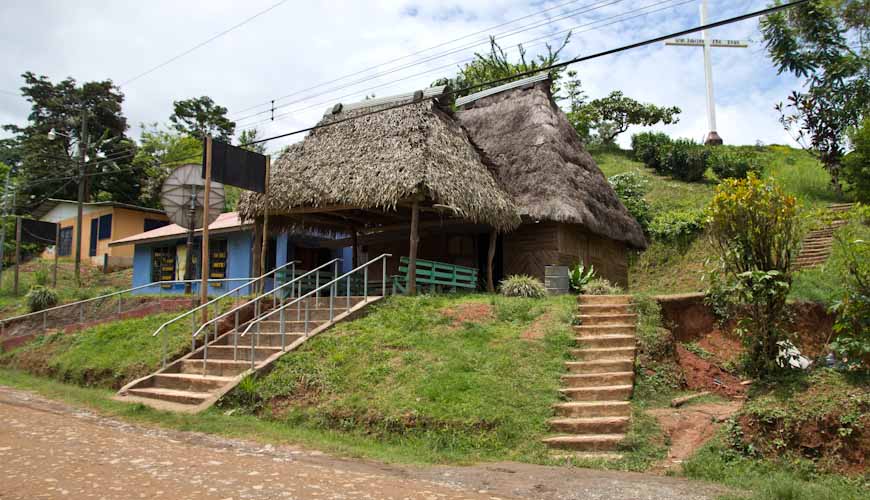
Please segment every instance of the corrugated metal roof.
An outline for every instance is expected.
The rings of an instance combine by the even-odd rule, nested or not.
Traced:
[[[187,234],[188,230],[176,224],[171,224],[148,231],[109,242],[110,247],[132,244],[161,241],[179,238]],[[216,220],[209,225],[209,229],[212,234],[244,230],[252,226],[251,222],[243,225],[238,212],[221,213]],[[193,232],[197,234],[201,233],[201,229],[197,229]]]
[[[456,100],[456,106],[459,107],[485,97],[497,94],[512,89],[521,87],[548,79],[550,75],[547,71],[536,75],[512,82],[496,87],[488,89],[460,98]]]
[[[404,102],[408,102],[413,100],[415,95],[418,91],[411,92],[378,98],[377,98],[346,104],[341,103],[341,112],[389,104],[398,104]],[[433,98],[441,95],[446,91],[446,86],[432,87],[422,90],[423,98]],[[333,114],[334,106],[330,106],[323,115],[326,116]]]

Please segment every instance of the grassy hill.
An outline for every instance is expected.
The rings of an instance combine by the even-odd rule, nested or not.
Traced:
[[[705,291],[706,287],[704,277],[715,261],[715,254],[703,234],[685,247],[652,240],[649,250],[632,258],[630,269],[630,289],[634,292],[665,294]],[[784,146],[742,146],[737,148],[756,155],[764,167],[763,175],[775,179],[784,190],[798,199],[805,214],[838,202],[849,201],[836,194],[830,183],[830,177],[821,164],[805,151]],[[595,153],[594,158],[607,177],[626,172],[636,172],[647,181],[648,191],[646,198],[652,208],[653,216],[674,210],[704,209],[712,198],[717,181],[712,172],[708,171],[701,182],[684,182],[659,175],[631,157],[630,151]],[[792,298],[825,301],[839,294],[839,287],[833,273],[820,268],[797,274]]]

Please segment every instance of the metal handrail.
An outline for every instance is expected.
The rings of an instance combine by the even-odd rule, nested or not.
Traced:
[[[151,336],[156,336],[163,331],[163,329],[179,320],[205,308],[245,288],[250,286],[254,283],[267,277],[289,266],[294,271],[293,275],[295,276],[295,264],[301,262],[293,260],[269,272],[254,278],[247,278],[249,281],[224,294],[194,308],[162,324]]]
[[[5,327],[6,324],[14,321],[33,316],[42,315],[45,317],[48,313],[62,309],[77,306],[82,307],[84,304],[112,297],[155,286],[170,284],[200,283],[202,280],[166,280],[153,282],[135,287],[110,293],[87,299],[83,299],[78,301],[60,305],[34,312],[7,318],[0,319],[0,327]],[[230,278],[216,279],[208,278],[207,282],[224,282],[241,281],[249,278]]]
[[[318,288],[298,297],[292,301],[282,305],[278,308],[271,311],[264,315],[254,319],[247,326],[245,330],[241,333],[240,337],[245,336],[255,324],[258,324],[275,313],[282,312],[287,308],[314,294],[327,287],[332,287],[340,281],[351,276],[361,270],[365,270],[367,276],[368,266],[380,260],[384,262],[382,268],[384,276],[386,273],[386,259],[393,256],[390,254],[381,254],[381,255],[336,278],[329,282],[319,286]],[[386,296],[385,277],[382,283],[382,294]],[[334,298],[334,294],[330,296],[330,311],[332,314],[332,301]],[[349,283],[347,293],[350,294],[350,285]],[[365,280],[363,285],[367,286],[367,280]]]
[[[191,337],[196,338],[207,326],[233,314],[239,311],[250,304],[260,301],[261,299],[278,291],[289,285],[293,284],[310,275],[321,270],[326,267],[342,261],[343,259],[339,258],[335,258],[307,272],[296,277],[292,280],[280,286],[249,300],[243,304],[231,309],[220,315],[213,318],[207,322],[202,324],[198,330]]]

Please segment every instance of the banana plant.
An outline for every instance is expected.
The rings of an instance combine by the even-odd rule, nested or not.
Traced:
[[[583,289],[590,280],[592,280],[595,274],[594,266],[590,265],[588,269],[581,263],[576,265],[576,266],[569,270],[569,276],[571,287],[579,293],[583,293]]]

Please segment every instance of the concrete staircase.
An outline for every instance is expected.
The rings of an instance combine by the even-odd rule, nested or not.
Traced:
[[[152,374],[134,381],[122,388],[115,397],[116,400],[139,403],[158,409],[186,413],[195,413],[205,410],[233,388],[248,374],[264,369],[283,355],[297,348],[307,340],[339,322],[352,317],[364,307],[383,298],[380,296],[369,296],[367,300],[363,297],[351,297],[349,309],[345,296],[335,300],[333,320],[329,320],[328,298],[321,297],[318,302],[315,298],[304,299],[308,304],[308,334],[305,333],[304,302],[300,302],[299,313],[295,308],[285,312],[285,328],[283,338],[280,332],[280,320],[261,320],[259,335],[254,327],[245,337],[235,330],[231,330],[209,339],[207,353],[204,345]],[[240,325],[239,330],[243,332],[246,325]]]
[[[543,439],[549,447],[562,453],[569,452],[580,456],[611,457],[624,437],[629,425],[631,412],[629,400],[633,391],[634,372],[636,315],[633,311],[629,296],[592,296],[582,295],[578,297],[579,326],[575,326],[577,348],[570,350],[574,361],[566,362],[567,374],[562,376],[563,388],[559,390],[567,401],[554,405],[555,417],[549,421],[551,429],[560,434]]]
[[[826,227],[816,230],[810,231],[805,237],[802,243],[801,250],[794,263],[794,268],[798,270],[817,266],[822,264],[831,256],[834,232],[847,223],[843,220],[834,220]],[[850,203],[844,204],[836,204],[829,206],[829,211],[836,213],[848,212],[855,205]]]

